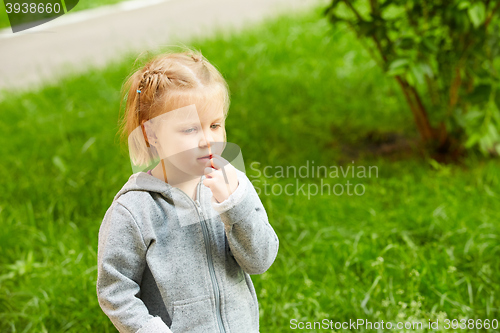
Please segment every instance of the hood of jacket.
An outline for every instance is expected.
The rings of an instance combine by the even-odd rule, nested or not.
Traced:
[[[167,198],[173,199],[173,191],[175,191],[173,186],[145,172],[138,172],[131,175],[128,180],[115,196],[113,202],[126,193],[130,191],[141,191],[156,192],[161,194]],[[201,183],[205,178],[205,174],[199,177]],[[179,190],[178,188],[175,189]]]

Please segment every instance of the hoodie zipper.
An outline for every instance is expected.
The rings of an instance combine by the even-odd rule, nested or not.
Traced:
[[[200,201],[200,191],[201,179],[197,186],[197,200],[195,201],[184,192],[180,190],[194,205],[200,219],[200,223],[202,228],[207,256],[209,269],[212,285],[214,290],[216,307],[216,314],[219,328],[221,332],[225,332],[221,316],[220,303],[220,293],[217,282],[215,274],[215,270],[213,265],[212,254],[208,231],[208,228],[204,219],[203,213],[201,210]]]

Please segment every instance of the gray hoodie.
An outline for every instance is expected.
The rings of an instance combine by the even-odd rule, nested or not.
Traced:
[[[134,173],[115,197],[105,215],[99,230],[97,291],[98,301],[103,311],[120,332],[154,333],[159,332],[201,332],[206,333],[217,332],[236,333],[259,332],[259,308],[255,290],[249,274],[262,274],[271,266],[277,255],[279,243],[277,236],[270,224],[265,210],[251,182],[244,173],[236,169],[239,185],[227,200],[221,203],[216,202],[209,188],[202,184],[205,175],[200,177],[195,201],[181,190],[144,172]]]

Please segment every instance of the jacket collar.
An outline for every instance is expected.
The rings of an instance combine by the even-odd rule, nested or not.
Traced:
[[[179,196],[186,197],[183,199],[188,199],[188,195],[182,195],[182,193],[179,193],[180,189],[176,188],[169,184],[159,179],[144,172],[138,172],[130,176],[128,180],[118,193],[114,197],[113,201],[115,201],[121,196],[126,193],[130,191],[141,191],[156,192],[162,195],[168,199],[175,200],[179,200]],[[200,183],[206,178],[204,174],[200,178]],[[203,192],[203,184],[201,184],[200,194],[204,193]]]

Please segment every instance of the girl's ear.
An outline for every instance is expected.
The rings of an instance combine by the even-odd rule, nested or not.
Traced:
[[[156,147],[158,144],[158,140],[154,131],[154,127],[151,121],[149,120],[150,121],[142,120],[141,125],[145,141],[147,146],[152,145]]]

